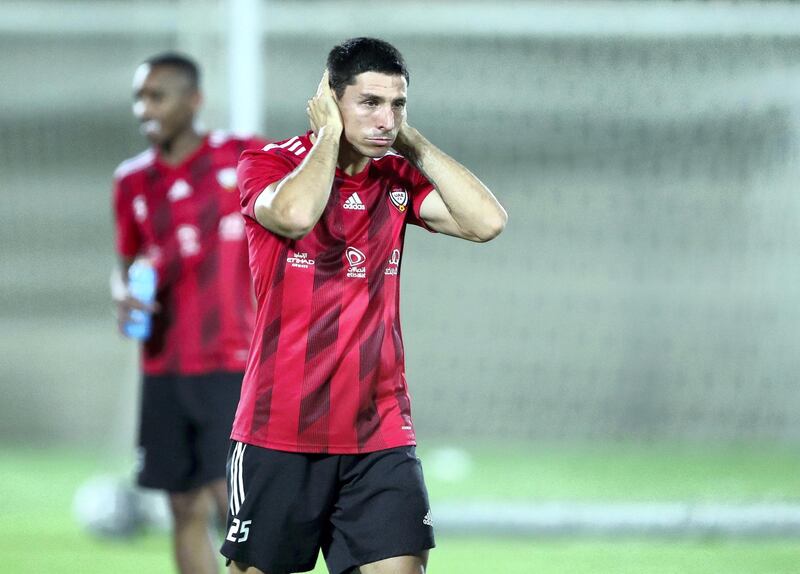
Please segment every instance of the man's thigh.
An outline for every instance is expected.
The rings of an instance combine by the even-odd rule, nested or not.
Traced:
[[[171,375],[144,375],[142,383],[139,424],[137,481],[141,486],[175,492],[187,490],[192,487],[192,474],[194,466],[194,445],[191,421],[180,402],[179,393],[180,377]]]
[[[386,569],[391,566],[406,565],[412,573],[414,565],[419,566],[427,556],[427,550],[435,546],[429,503],[420,462],[413,447],[401,447],[360,455],[344,456],[340,476],[341,487],[331,519],[330,538],[322,548],[331,574],[342,574],[364,565],[376,572],[394,572]]]
[[[336,499],[339,457],[335,455],[318,455],[276,451],[233,441],[228,459],[229,503],[226,536],[220,552],[232,562],[230,572],[301,572],[313,569],[324,537],[329,528],[329,517]]]
[[[231,372],[214,372],[206,374],[182,378],[180,388],[181,402],[191,419],[193,442],[193,456],[194,460],[193,479],[195,485],[200,486],[225,478],[225,469],[232,425],[239,399],[243,374]]]
[[[139,439],[140,465],[138,479],[139,485],[173,492],[183,492],[209,484],[225,477],[225,464],[230,432],[241,385],[241,373],[210,373],[201,375],[144,375],[142,388]]]

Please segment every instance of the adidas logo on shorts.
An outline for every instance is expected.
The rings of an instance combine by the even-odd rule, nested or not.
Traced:
[[[343,205],[343,209],[354,210],[365,210],[366,208],[356,191],[351,196],[347,198]]]
[[[423,524],[427,526],[432,526],[432,521],[431,512],[429,509],[423,519]]]

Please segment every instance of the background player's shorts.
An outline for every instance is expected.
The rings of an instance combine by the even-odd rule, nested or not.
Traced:
[[[143,380],[140,414],[138,485],[174,492],[183,492],[225,477],[225,464],[232,425],[239,398],[243,373],[220,372],[200,375],[144,375]]]
[[[331,574],[345,573],[358,566],[394,556],[415,555],[435,546],[427,493],[423,478],[421,464],[413,447],[403,447],[356,455],[327,455],[284,452],[233,442],[228,459],[230,503],[225,540],[220,552],[229,559],[274,574],[311,571],[321,548]]]

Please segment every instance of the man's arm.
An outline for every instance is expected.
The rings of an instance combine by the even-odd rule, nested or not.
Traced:
[[[453,236],[478,242],[485,242],[494,238],[502,232],[507,222],[507,214],[489,189],[465,167],[434,146],[415,129],[404,123],[399,132],[394,148],[410,161],[425,175],[435,188],[424,200],[420,209],[420,218],[433,230]]]
[[[140,310],[152,313],[159,312],[159,305],[155,302],[151,304],[146,304],[131,296],[128,289],[128,270],[135,260],[133,257],[120,256],[119,261],[119,265],[113,269],[110,279],[110,284],[112,299],[117,308],[117,320],[119,331],[125,335],[124,328],[131,318],[130,315],[132,310]]]
[[[323,76],[316,95],[308,103],[307,109],[311,126],[315,134],[315,141],[307,156],[299,166],[284,178],[267,186],[255,201],[254,208],[255,217],[259,224],[276,234],[293,239],[300,239],[309,233],[321,216],[327,204],[334,180],[339,151],[339,145],[343,127],[340,113],[328,82],[328,71]]]

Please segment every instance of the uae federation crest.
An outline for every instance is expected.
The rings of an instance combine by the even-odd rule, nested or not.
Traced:
[[[392,203],[400,212],[404,212],[407,208],[408,200],[408,193],[404,188],[400,187],[395,187],[390,190],[389,195],[390,199]]]

